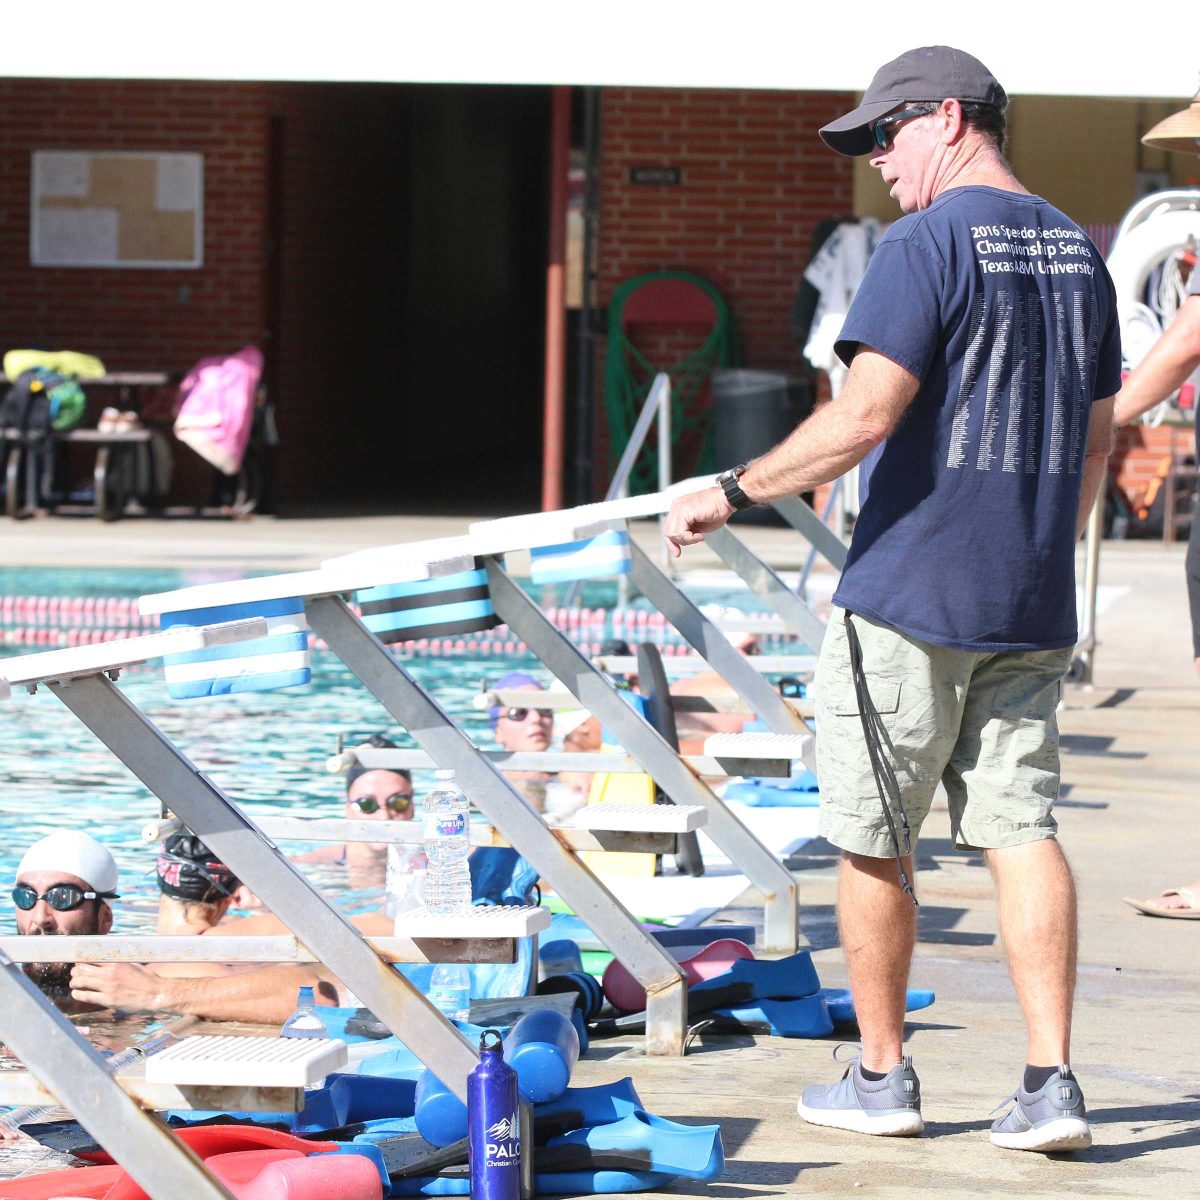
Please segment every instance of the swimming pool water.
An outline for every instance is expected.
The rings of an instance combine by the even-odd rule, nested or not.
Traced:
[[[159,663],[124,673],[118,685],[207,776],[250,815],[342,816],[343,780],[324,769],[341,733],[351,746],[380,731],[403,747],[415,744],[334,655],[314,650],[312,683],[305,687],[186,701],[169,699]],[[140,827],[160,814],[159,802],[51,693],[41,687],[34,696],[18,691],[0,709],[0,894],[6,895],[19,860],[30,844],[58,828],[83,829],[108,846],[120,866],[120,900],[114,905],[115,929],[126,932],[152,931],[158,895],[154,879],[154,848],[141,843]],[[0,594],[136,596],[237,575],[226,571],[0,569]],[[483,684],[512,669],[530,670],[549,686],[551,678],[531,656],[488,655],[486,659],[442,656],[405,661],[413,675],[481,746],[492,745],[486,715],[473,707],[472,698]],[[370,907],[380,898],[378,890],[348,889],[342,869],[303,865],[310,878],[352,912]],[[737,585],[700,591],[693,598],[757,610],[762,604]],[[615,583],[588,584],[579,599],[584,606],[612,608],[617,596]],[[546,605],[565,603],[564,590],[545,589],[534,596]],[[432,783],[432,771],[413,773],[418,798]],[[12,930],[11,900],[0,928]],[[285,843],[284,850],[299,853],[303,843]]]

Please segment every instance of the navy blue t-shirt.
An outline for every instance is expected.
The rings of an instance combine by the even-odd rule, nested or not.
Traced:
[[[887,623],[918,639],[972,651],[1010,651],[1070,646],[1077,638],[1074,559],[1077,511],[1091,403],[1119,390],[1121,358],[1114,288],[1097,248],[1071,220],[1040,197],[969,185],[942,193],[927,209],[896,221],[876,250],[844,324],[836,351],[848,365],[860,343],[887,356],[922,380],[916,398],[877,457],[834,603]]]

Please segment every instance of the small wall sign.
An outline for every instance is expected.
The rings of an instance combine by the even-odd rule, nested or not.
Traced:
[[[681,168],[674,166],[644,166],[631,166],[629,178],[632,185],[651,186],[679,186],[682,181],[682,173]]]

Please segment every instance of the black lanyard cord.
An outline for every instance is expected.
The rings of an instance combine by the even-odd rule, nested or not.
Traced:
[[[856,631],[852,623],[850,610],[845,610],[844,616],[853,682],[866,745],[881,804],[893,844],[902,889],[919,908],[919,903],[906,873],[898,834],[892,808],[896,810],[904,833],[905,847],[904,853],[911,853],[911,831],[901,798],[898,781],[891,763],[884,752],[883,745],[886,730],[870,695],[863,666],[862,648]]]

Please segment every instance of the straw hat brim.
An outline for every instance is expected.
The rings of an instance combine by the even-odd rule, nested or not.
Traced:
[[[1200,154],[1200,92],[1188,108],[1167,117],[1150,129],[1141,139],[1143,144],[1160,149],[1183,153]]]

